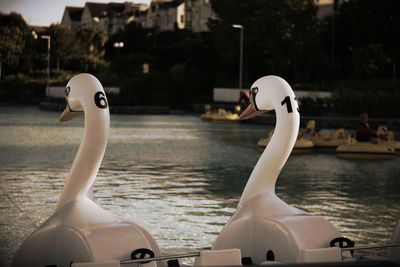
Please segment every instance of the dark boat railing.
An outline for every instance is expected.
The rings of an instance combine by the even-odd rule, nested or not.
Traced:
[[[340,267],[347,267],[357,266],[370,267],[374,266],[381,267],[388,266],[400,267],[400,264],[393,262],[389,260],[363,260],[359,261],[353,261],[331,262],[309,263],[293,263],[287,264],[283,263],[278,265],[281,267],[312,267],[316,266],[329,267],[339,266]],[[200,256],[200,252],[193,252],[193,253],[170,255],[141,259],[128,260],[119,262],[121,265],[138,263],[136,264],[143,264],[148,263],[153,261],[172,260],[183,258],[189,258],[196,257]],[[388,248],[395,247],[400,247],[400,243],[394,243],[390,244],[385,244],[369,245],[345,248],[341,248],[341,252],[349,251],[353,251]]]

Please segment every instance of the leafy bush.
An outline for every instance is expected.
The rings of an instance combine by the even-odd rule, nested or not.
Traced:
[[[301,104],[300,109],[302,115],[333,116],[351,116],[356,117],[363,112],[368,112],[372,117],[391,118],[399,117],[398,104],[400,101],[400,82],[389,80],[376,80],[374,81],[345,81],[333,83],[327,85],[321,84],[311,84],[294,86],[297,89],[312,91],[332,91],[333,97],[329,99],[323,99],[303,98],[299,99]]]
[[[334,90],[334,102],[337,114],[347,116],[357,116],[362,112],[368,112],[372,117],[393,118],[399,117],[398,107],[400,100],[400,82],[396,81],[374,81],[366,82],[360,81],[362,82],[353,82],[345,84],[342,88]]]
[[[23,75],[15,75],[17,76],[12,76],[0,82],[0,98],[5,102],[33,103],[37,103],[41,99],[45,98],[46,80],[32,80]]]
[[[150,105],[159,106],[169,106],[175,108],[191,109],[193,103],[204,102],[208,102],[212,101],[211,97],[214,80],[213,74],[206,71],[201,71],[193,67],[189,67],[185,64],[177,64],[172,67],[169,72],[162,72],[154,70],[147,74],[135,75],[119,79],[117,84],[114,75],[109,73],[99,77],[106,77],[106,82],[102,81],[105,84],[113,80],[113,86],[120,86],[121,90],[120,96],[109,96],[110,105],[125,105],[146,106]]]
[[[107,68],[109,64],[105,61],[101,59],[95,57],[89,56],[74,56],[64,63],[63,67],[68,70],[75,72],[89,72],[96,75],[97,74],[105,71]]]

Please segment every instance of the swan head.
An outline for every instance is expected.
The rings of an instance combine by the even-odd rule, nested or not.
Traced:
[[[294,98],[294,94],[289,84],[283,79],[277,76],[270,75],[272,76],[265,76],[261,78],[254,82],[249,91],[250,95],[250,103],[248,107],[241,113],[240,120],[249,119],[260,115],[271,110],[275,110],[274,106],[281,103],[283,99],[288,96]]]
[[[103,109],[107,109],[108,105],[104,90],[101,84],[97,78],[91,74],[83,73],[84,74],[79,74],[71,78],[66,87],[65,90],[66,107],[60,116],[60,121],[67,121],[72,119],[81,113],[86,109],[97,108]]]

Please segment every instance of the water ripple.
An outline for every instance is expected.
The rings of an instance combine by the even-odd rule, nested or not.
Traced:
[[[165,253],[181,253],[191,249],[210,246],[223,226],[234,212],[245,184],[262,151],[255,146],[258,139],[266,135],[267,127],[253,125],[206,123],[194,116],[111,116],[110,141],[94,187],[93,197],[98,204],[127,220],[134,221],[149,230]],[[0,108],[0,242],[7,245],[0,246],[1,265],[7,264],[20,243],[53,212],[81,139],[83,122],[81,118],[66,124],[58,124],[55,113],[39,111],[33,108]],[[276,193],[288,203],[312,214],[323,216],[339,228],[343,235],[353,239],[360,244],[388,242],[396,223],[400,218],[400,157],[387,161],[361,161],[336,158],[335,153],[314,152],[305,154],[292,154],[278,179]]]

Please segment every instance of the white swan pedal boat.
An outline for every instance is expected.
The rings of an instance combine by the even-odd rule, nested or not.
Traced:
[[[89,74],[80,74],[71,78],[66,87],[65,94],[67,105],[59,120],[62,121],[69,120],[83,112],[85,116],[85,127],[82,141],[69,173],[54,213],[26,239],[18,249],[13,259],[11,266],[16,267],[24,266],[41,267],[47,266],[68,267],[73,262],[104,262],[110,260],[131,260],[131,254],[137,258],[145,252],[151,256],[159,256],[160,254],[157,243],[147,231],[135,223],[124,220],[102,208],[89,198],[88,194],[95,180],[104,155],[108,138],[110,119],[108,103],[103,87],[95,77]],[[157,267],[160,263],[152,262],[145,265],[151,267]]]
[[[190,254],[162,256],[155,240],[147,231],[134,223],[126,221],[101,208],[88,195],[98,172],[106,147],[109,128],[109,112],[107,99],[100,83],[93,75],[81,74],[72,78],[67,85],[65,94],[67,106],[60,119],[62,121],[71,119],[79,113],[85,112],[85,127],[83,139],[58,202],[55,212],[22,243],[13,259],[12,266],[56,267],[115,267],[119,266],[174,267],[180,266],[177,259],[185,257],[197,257],[193,266],[239,266],[251,264],[263,265],[277,263],[289,263],[340,262],[351,258],[350,250],[356,250],[351,241],[343,237],[335,226],[321,216],[315,216],[290,206],[275,195],[275,183],[296,141],[299,127],[299,115],[294,94],[287,82],[277,76],[266,76],[256,81],[251,88],[251,103],[240,117],[250,118],[269,110],[275,109],[277,116],[275,131],[251,174],[238,205],[238,209],[219,234],[211,250],[205,250]],[[400,248],[392,248],[387,257],[400,262]],[[391,244],[387,247],[399,246],[400,241],[400,226],[398,226]]]

